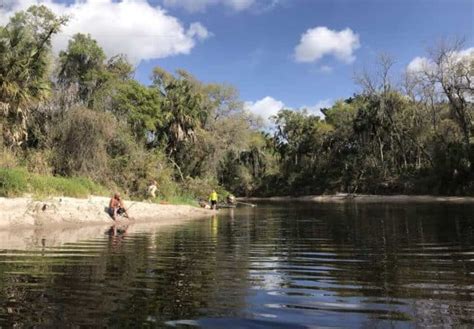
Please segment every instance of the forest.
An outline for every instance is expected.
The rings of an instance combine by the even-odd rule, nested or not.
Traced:
[[[148,86],[134,79],[134,68],[122,54],[108,58],[99,44],[87,34],[77,34],[71,37],[67,48],[56,55],[52,49],[52,39],[68,21],[68,17],[58,16],[43,6],[34,6],[16,14],[0,31],[0,195],[14,195],[26,190],[16,180],[22,180],[31,185],[32,177],[49,177],[58,180],[71,177],[78,184],[122,191],[130,197],[142,197],[151,179],[157,180],[162,199],[203,197],[214,188],[241,196],[301,195],[342,193],[474,195],[474,105],[474,51],[463,52],[463,42],[447,41],[438,43],[426,52],[427,59],[415,70],[408,70],[395,78],[393,67],[396,60],[380,54],[371,71],[358,72],[354,78],[361,89],[348,98],[340,100],[317,116],[305,110],[283,109],[273,118],[271,127],[265,126],[262,119],[250,113],[234,87],[224,83],[205,83],[183,69],[172,73],[156,66],[150,74],[151,82]]]

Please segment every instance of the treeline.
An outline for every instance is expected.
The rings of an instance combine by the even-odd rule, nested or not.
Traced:
[[[304,111],[282,110],[274,119],[274,127],[263,129],[258,119],[246,111],[236,89],[228,85],[202,83],[183,69],[171,74],[156,66],[151,75],[152,82],[148,87],[135,80],[133,68],[124,56],[107,57],[100,45],[88,35],[76,34],[70,40],[67,48],[54,57],[51,48],[51,40],[68,21],[68,17],[57,17],[45,6],[32,6],[27,11],[18,13],[4,26],[0,27],[0,123],[2,130],[0,145],[2,167],[25,167],[34,174],[74,177],[86,177],[110,188],[119,188],[131,196],[141,196],[150,180],[156,179],[164,198],[185,194],[193,197],[205,195],[216,186],[240,195],[275,195],[346,192],[467,194],[474,193],[473,148],[472,133],[474,60],[471,54],[461,56],[457,44],[439,47],[423,68],[405,76],[402,84],[393,84],[388,77],[392,62],[386,58],[382,59],[378,75],[360,74],[359,79],[363,92],[324,110],[325,118],[321,119]]]
[[[354,79],[362,86],[363,92],[322,111],[325,116],[325,120],[303,113],[284,110],[276,116],[275,148],[279,156],[280,174],[277,185],[290,187],[289,193],[298,194],[335,192],[389,194],[393,193],[444,194],[462,195],[474,193],[474,142],[473,138],[474,102],[474,49],[462,52],[460,42],[445,43],[430,50],[428,58],[419,58],[415,67],[409,67],[396,84],[390,73],[395,62],[385,54],[380,56],[372,73],[365,71],[358,74]]]

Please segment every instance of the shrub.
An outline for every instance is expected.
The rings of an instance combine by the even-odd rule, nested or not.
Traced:
[[[27,192],[28,183],[27,179],[28,175],[27,171],[23,169],[18,169],[0,168],[0,196],[5,197],[10,197],[19,196]]]
[[[137,145],[133,138],[125,133],[119,134],[109,145],[110,164],[111,172],[110,181],[125,189],[127,194],[133,197],[140,198],[146,197],[147,188],[151,180],[156,180],[158,185],[158,195],[166,199],[177,196],[178,194],[178,186],[173,179],[174,175],[173,171],[164,154],[158,150],[154,151],[146,150],[144,147]]]
[[[221,187],[218,184],[214,179],[209,178],[205,179],[201,178],[194,178],[188,177],[183,184],[182,189],[185,195],[189,195],[192,198],[200,198],[207,199],[211,192],[215,189],[218,194],[220,199],[225,198],[229,193]]]
[[[98,180],[103,179],[104,175],[108,175],[108,162],[107,145],[116,133],[117,124],[115,119],[111,114],[98,112],[85,108],[77,108],[67,113],[64,119],[59,123],[56,133],[57,137],[56,140],[54,161],[53,162],[57,173],[68,176],[74,176],[76,175],[89,177]]]
[[[53,168],[51,165],[51,152],[48,150],[42,150],[38,151],[30,151],[26,153],[25,160],[25,164],[28,172],[33,173],[44,175],[51,175],[53,172]]]
[[[2,149],[0,145],[0,168],[14,168],[18,166],[18,162],[16,157],[15,154],[7,149]]]

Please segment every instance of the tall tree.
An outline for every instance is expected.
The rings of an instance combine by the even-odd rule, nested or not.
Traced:
[[[93,38],[89,35],[79,33],[74,35],[69,42],[67,50],[59,52],[59,65],[58,84],[64,89],[72,89],[77,92],[78,99],[83,105],[90,106],[93,93],[97,90],[104,81],[104,76],[106,55],[103,50]]]
[[[162,95],[164,99],[162,105],[162,109],[164,114],[165,126],[163,130],[162,137],[166,142],[169,153],[174,155],[177,151],[180,143],[195,140],[196,134],[196,130],[202,126],[206,113],[202,106],[202,95],[196,87],[196,83],[192,77],[183,71],[178,72],[177,76],[172,75],[159,68],[155,68],[153,74],[153,84]]]
[[[6,26],[0,27],[0,113],[3,126],[3,136],[7,146],[21,146],[27,138],[27,122],[34,105],[46,99],[50,90],[49,72],[50,66],[51,42],[52,36],[60,31],[61,27],[67,22],[68,18],[64,16],[58,17],[44,6],[32,6],[28,10],[20,12],[14,15]]]

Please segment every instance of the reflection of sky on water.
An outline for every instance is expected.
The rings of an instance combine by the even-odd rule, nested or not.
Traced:
[[[164,228],[133,226],[77,231],[81,241],[58,245],[60,233],[51,233],[52,241],[43,233],[28,240],[37,242],[24,249],[0,250],[0,327],[28,327],[37,322],[52,327],[61,325],[150,327],[174,326],[180,328],[199,326],[205,328],[305,328],[334,327],[369,328],[456,327],[462,324],[473,324],[474,305],[473,262],[474,240],[472,208],[461,206],[383,206],[316,205],[296,207],[264,207],[222,212],[210,219]]]
[[[278,289],[283,284],[284,280],[285,273],[277,269],[280,268],[279,264],[280,257],[266,257],[269,259],[265,261],[254,261],[250,263],[250,268],[248,274],[254,288],[258,288],[267,290]]]

